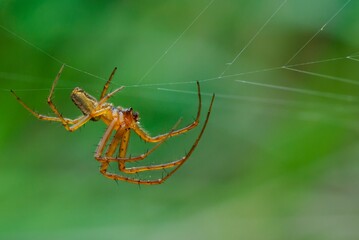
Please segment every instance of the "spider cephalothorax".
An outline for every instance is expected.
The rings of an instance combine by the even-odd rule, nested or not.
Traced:
[[[113,104],[107,102],[110,97],[124,88],[123,86],[107,94],[108,88],[116,70],[116,67],[113,71],[105,85],[98,100],[80,88],[76,87],[71,94],[71,98],[74,103],[81,111],[83,115],[75,119],[64,118],[57,109],[52,101],[52,97],[55,87],[64,67],[63,64],[52,85],[47,101],[51,109],[56,116],[55,117],[42,115],[32,110],[12,91],[11,91],[22,105],[37,118],[43,120],[61,122],[65,129],[72,132],[78,129],[90,120],[96,121],[101,119],[108,127],[99,143],[95,153],[95,159],[101,163],[100,171],[105,177],[116,180],[121,180],[133,183],[144,184],[161,184],[173,174],[190,156],[196,147],[207,125],[215,95],[213,94],[204,124],[199,134],[191,148],[185,156],[177,160],[162,164],[132,167],[126,167],[126,163],[139,161],[144,159],[160,146],[160,145],[170,137],[182,134],[196,127],[199,123],[201,108],[201,101],[200,86],[197,82],[199,104],[196,119],[190,124],[185,127],[176,130],[177,124],[170,132],[153,137],[140,127],[138,121],[140,115],[131,108],[114,107]],[[135,132],[141,138],[147,142],[157,143],[154,147],[145,153],[135,157],[126,157],[128,143],[131,131]],[[138,179],[108,172],[108,167],[111,162],[117,163],[120,171],[126,174],[133,174],[141,172],[173,168],[165,176],[159,179],[151,180]]]

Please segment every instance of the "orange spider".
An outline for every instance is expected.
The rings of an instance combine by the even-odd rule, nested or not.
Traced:
[[[190,124],[183,128],[176,130],[175,129],[179,121],[170,132],[153,137],[149,135],[139,126],[139,115],[130,108],[116,107],[107,102],[110,97],[124,88],[123,86],[108,94],[106,94],[111,81],[115,73],[116,67],[112,72],[101,93],[99,101],[80,88],[76,87],[71,94],[72,101],[81,111],[83,115],[75,119],[64,118],[53,103],[52,98],[53,92],[63,70],[64,66],[63,64],[53,83],[47,100],[48,104],[56,117],[42,115],[32,110],[11,90],[11,92],[21,104],[25,108],[37,118],[43,120],[61,122],[65,129],[71,132],[75,131],[90,120],[95,121],[101,120],[108,126],[96,149],[94,158],[101,163],[100,171],[105,177],[115,180],[121,180],[133,183],[150,185],[155,184],[161,184],[176,172],[190,156],[196,147],[205,130],[211,111],[215,96],[213,93],[206,119],[200,132],[194,143],[186,155],[178,160],[162,164],[136,167],[126,167],[126,162],[131,162],[140,161],[144,159],[161,145],[165,141],[170,137],[182,134],[196,127],[199,123],[201,108],[201,98],[199,81],[197,82],[199,106],[196,119]],[[107,172],[110,162],[116,162],[121,172],[128,174],[133,174],[139,172],[174,168],[162,178],[153,180],[145,180],[127,177],[113,173]],[[126,157],[126,153],[130,134],[131,129],[142,139],[147,142],[157,143],[154,147],[145,153],[135,157]],[[114,131],[114,135],[104,155],[106,145]],[[119,147],[118,155],[114,156],[118,145]]]

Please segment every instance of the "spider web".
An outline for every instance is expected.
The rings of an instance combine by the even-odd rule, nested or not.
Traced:
[[[324,79],[350,85],[359,85],[358,81],[353,77],[342,77],[331,74],[319,73],[316,69],[318,65],[330,66],[339,62],[347,62],[355,67],[359,59],[359,54],[352,48],[352,53],[320,59],[307,59],[303,62],[294,63],[326,30],[348,10],[351,0],[346,1],[326,11],[321,22],[312,23],[319,26],[306,41],[304,40],[290,56],[282,65],[273,66],[245,71],[236,72],[241,66],[241,61],[245,56],[246,52],[252,50],[260,40],[261,35],[265,35],[274,28],[272,24],[280,14],[284,12],[294,2],[286,1],[274,1],[268,15],[259,19],[263,22],[258,24],[258,28],[253,31],[249,39],[241,43],[242,47],[237,53],[234,49],[234,58],[223,66],[224,68],[217,77],[204,78],[187,81],[180,80],[173,82],[151,82],[150,75],[165,61],[167,56],[181,41],[196,23],[212,9],[221,4],[213,0],[207,3],[187,26],[150,66],[135,84],[126,84],[126,88],[143,88],[159,90],[159,92],[171,92],[177,94],[190,94],[195,95],[197,91],[183,90],[179,89],[181,85],[193,86],[195,81],[199,81],[204,87],[208,84],[211,90],[217,94],[217,98],[221,99],[233,100],[229,105],[236,106],[237,101],[245,101],[257,103],[263,103],[276,106],[288,106],[294,108],[299,108],[309,111],[327,110],[352,113],[354,104],[358,102],[358,97],[349,91],[342,93],[331,92],[323,90],[321,85],[315,89],[306,86],[300,87],[292,86],[293,82],[286,77],[276,84],[268,80],[271,73],[275,72],[284,73],[288,72],[292,75],[296,73],[298,78],[314,77],[319,80]],[[66,67],[100,80],[107,81],[106,77],[102,77],[64,62],[1,24],[0,26],[3,30],[17,39],[43,54],[56,63],[65,64]],[[256,89],[266,88],[274,90],[276,97],[263,97],[256,95],[235,94],[223,93],[215,90],[228,87],[232,88],[233,85],[247,85]],[[352,130],[358,130],[352,123],[353,119],[343,120],[330,113],[330,119]],[[31,80],[32,76],[19,76],[14,73],[3,73],[2,76],[18,80],[25,78]],[[38,90],[50,90],[46,87],[39,89],[30,88],[24,89],[15,88],[14,90],[34,92]],[[292,94],[303,95],[310,98],[291,99]],[[286,97],[277,97],[280,92],[286,92]],[[202,96],[210,96],[212,92],[206,91]],[[73,88],[62,87],[56,90],[68,90]],[[320,101],[324,99],[334,100],[332,102]],[[251,76],[255,76],[255,80],[250,80]],[[171,86],[176,88],[165,88],[165,86]],[[115,81],[113,85],[119,85]],[[235,70],[229,74],[231,69]],[[327,120],[325,117],[320,119]]]
[[[294,158],[296,146],[291,147],[297,138],[307,138],[302,143],[315,139],[317,147],[303,147],[300,159],[316,162],[320,167],[313,167],[315,174],[306,173],[303,178],[325,172],[323,165],[313,160],[324,158],[339,170],[328,173],[335,176],[322,184],[331,189],[344,188],[350,190],[358,178],[353,176],[353,181],[345,180],[349,168],[358,176],[355,169],[358,127],[357,120],[358,114],[359,54],[357,14],[358,3],[352,0],[344,1],[322,0],[318,1],[280,0],[247,2],[230,0],[221,1],[209,0],[189,3],[190,18],[171,24],[169,16],[151,17],[158,20],[150,23],[169,22],[165,27],[175,29],[171,34],[156,36],[138,34],[134,46],[128,46],[134,53],[121,55],[127,48],[117,48],[109,42],[101,50],[114,52],[99,57],[101,64],[111,67],[98,67],[97,62],[76,56],[88,52],[79,47],[75,54],[68,52],[62,53],[52,46],[15,25],[0,23],[0,38],[7,39],[18,48],[19,62],[6,62],[6,55],[0,73],[0,95],[16,113],[23,111],[11,97],[7,90],[14,89],[28,103],[40,112],[50,113],[43,101],[47,96],[52,79],[62,63],[67,66],[57,89],[55,101],[62,104],[65,116],[73,114],[67,94],[75,86],[80,85],[97,95],[111,70],[113,64],[121,66],[112,84],[114,88],[123,85],[127,88],[112,100],[124,106],[132,106],[140,112],[142,125],[153,135],[167,131],[183,115],[183,125],[191,121],[196,112],[197,103],[195,81],[201,82],[203,100],[203,113],[207,109],[212,92],[216,92],[216,100],[207,130],[197,149],[182,171],[178,171],[179,178],[197,182],[209,178],[210,186],[234,185],[242,181],[247,172],[253,172],[267,180],[270,163],[285,166]],[[190,147],[198,131],[164,143],[160,150],[143,165],[154,164],[177,159]],[[86,130],[69,137],[76,139],[66,158],[76,157],[84,160],[76,167],[81,168],[92,157],[90,149],[96,140],[88,136],[102,137],[98,128],[86,126]],[[329,237],[342,238],[338,230],[358,236],[350,227],[357,217],[351,212],[341,218],[342,225],[327,229]],[[152,147],[132,135],[128,153],[135,157]],[[46,64],[45,74],[35,74],[27,68],[33,58],[39,59]],[[310,216],[303,225],[301,235],[310,232],[314,220]],[[1,133],[9,139],[12,119],[9,114],[8,124]],[[326,157],[318,156],[316,149],[333,148]],[[159,172],[137,176],[141,178],[157,178],[165,173]],[[337,200],[343,206],[352,206],[349,197]],[[323,143],[336,138],[342,143],[329,145]],[[59,125],[53,135],[65,132]],[[112,42],[118,41],[126,36],[119,34]],[[322,204],[327,201],[324,193],[319,199]],[[17,118],[33,119],[24,113]],[[177,13],[174,8],[169,8],[168,15]],[[295,161],[294,166],[301,170],[300,164]],[[337,217],[335,213],[325,220]],[[311,214],[320,216],[315,209]],[[117,166],[112,166],[111,170],[116,172]],[[66,163],[73,165],[73,158]],[[113,28],[112,32],[123,31]],[[95,169],[88,169],[92,174]],[[51,134],[46,132],[43,137]]]
[[[185,29],[164,51],[160,56],[138,80],[136,84],[124,85],[127,87],[155,87],[159,86],[192,84],[198,81],[201,83],[221,81],[224,79],[241,83],[252,84],[249,82],[235,78],[255,74],[276,71],[282,71],[286,70],[319,77],[351,84],[358,85],[357,81],[352,79],[338,77],[331,75],[317,73],[298,69],[298,67],[336,61],[350,60],[354,62],[358,62],[359,52],[354,52],[347,55],[330,58],[314,60],[292,64],[292,63],[318,35],[325,30],[325,29],[351,2],[351,0],[345,1],[332,15],[328,13],[329,17],[321,27],[297,50],[285,64],[273,67],[258,69],[245,72],[230,74],[225,75],[241,56],[253,43],[256,39],[276,15],[281,11],[284,6],[289,4],[287,0],[280,2],[280,4],[274,11],[265,21],[253,35],[244,46],[235,56],[233,60],[227,63],[223,71],[218,77],[207,78],[203,79],[194,79],[190,81],[167,82],[161,83],[142,83],[166,56],[172,49],[200,18],[213,4],[216,0],[213,0],[208,3]],[[44,50],[3,25],[0,25],[1,29],[21,41],[22,41],[34,49],[42,53],[57,63],[63,64],[67,67],[103,81],[108,80],[106,78],[66,63],[62,60]],[[35,77],[15,73],[3,72],[1,74],[4,79],[9,79],[20,80],[24,77],[31,80]],[[49,90],[49,86],[43,89],[33,89],[29,88],[25,89],[13,89],[19,91],[26,91]],[[303,94],[315,95],[315,91],[301,91],[304,89],[296,89]],[[285,88],[276,88],[280,86],[273,85],[271,87],[283,90],[292,91],[295,89]],[[176,91],[176,89],[156,88],[162,91]],[[197,92],[187,92],[179,90],[179,93],[195,94]],[[319,97],[328,94],[317,91]],[[351,101],[354,98],[351,96],[347,96],[347,100]],[[2,88],[3,91],[8,91],[8,88]],[[112,84],[119,86],[121,85],[115,82]],[[259,87],[259,83],[251,83]],[[270,87],[266,83],[263,87]],[[64,91],[72,88],[63,88]],[[230,97],[237,98],[235,95]],[[333,97],[336,98],[334,93]],[[219,97],[225,97],[221,95]]]
[[[223,3],[212,0],[202,5],[188,24],[163,51],[135,81],[135,84],[125,84],[126,87],[135,89],[142,88],[159,93],[169,92],[178,95],[191,95],[195,96],[196,92],[193,87],[198,80],[206,90],[202,94],[206,97],[215,92],[221,104],[228,103],[227,108],[239,106],[240,102],[246,102],[255,108],[260,104],[270,105],[272,110],[276,109],[281,115],[285,114],[282,110],[283,106],[288,107],[296,113],[306,112],[298,116],[307,120],[332,121],[351,130],[358,130],[353,123],[354,119],[350,115],[338,116],[338,112],[352,114],[358,99],[354,92],[347,90],[340,92],[335,92],[323,90],[323,85],[330,81],[335,81],[348,86],[359,84],[354,73],[344,77],[329,73],[321,73],[317,68],[330,67],[340,62],[348,62],[348,66],[357,66],[359,59],[359,55],[355,48],[349,49],[350,54],[321,57],[312,59],[310,55],[302,61],[297,62],[307,50],[312,51],[311,45],[318,45],[316,41],[333,25],[341,19],[351,9],[347,6],[354,3],[350,0],[329,6],[316,22],[310,23],[313,29],[312,33],[307,33],[308,37],[292,47],[292,51],[287,58],[283,57],[279,60],[285,64],[271,65],[264,63],[265,67],[245,70],[248,63],[243,62],[246,55],[250,55],[258,46],[262,46],[263,39],[270,34],[281,22],[281,18],[293,10],[298,2],[294,1],[272,1],[269,10],[264,12],[257,20],[257,27],[251,27],[246,41],[241,39],[238,49],[233,48],[234,57],[224,65],[218,64],[215,70],[219,70],[219,74],[213,77],[192,79],[183,81],[182,77],[171,81],[153,82],[151,76],[161,71],[160,65],[167,65],[169,61],[173,60],[173,56],[167,56],[173,52],[174,58],[179,53],[177,49],[181,50],[181,41],[186,40],[186,35],[194,31],[199,31],[197,25],[201,26],[201,19],[213,16]],[[107,78],[75,66],[62,60],[3,25],[0,25],[1,29],[9,35],[31,47],[33,50],[43,54],[55,63],[65,64],[67,68],[104,82]],[[2,72],[1,77],[18,81],[24,79],[32,81],[35,77],[14,73]],[[7,82],[10,87],[17,91],[35,92],[39,90],[48,91],[50,87],[36,88],[18,88],[14,82]],[[311,84],[322,79],[328,80],[312,87]],[[297,84],[299,79],[307,79],[308,84]],[[249,94],[239,88],[246,88],[248,92],[257,91],[261,93]],[[73,87],[60,87],[56,89],[67,91]],[[287,75],[294,76],[295,81],[280,75]],[[254,51],[255,58],[259,59],[258,51]],[[322,7],[328,2],[324,1],[317,6]],[[273,76],[279,76],[282,80],[273,79]],[[115,80],[112,85],[121,86]],[[272,91],[263,93],[266,89]],[[265,56],[265,49],[261,53]],[[5,92],[9,89],[1,88]],[[250,20],[248,16],[245,20]],[[237,21],[236,17],[232,18]]]

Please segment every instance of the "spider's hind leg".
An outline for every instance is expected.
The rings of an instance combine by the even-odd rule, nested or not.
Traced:
[[[61,75],[65,65],[64,63],[61,67],[54,80],[48,97],[47,100],[47,102],[49,106],[53,112],[62,123],[67,130],[69,130],[69,125],[68,121],[66,121],[62,115],[58,110],[54,104],[53,105],[52,99],[54,91],[54,90]]]
[[[33,110],[22,101],[16,94],[13,90],[10,90],[10,91],[15,97],[18,102],[28,111],[34,116],[37,118],[41,120],[53,121],[57,122],[61,122],[61,119],[57,117],[53,117],[44,115],[38,113]]]
[[[62,119],[58,117],[49,116],[41,114],[33,110],[18,97],[16,93],[12,90],[9,91],[15,96],[15,97],[18,102],[29,112],[35,117],[41,120],[59,122],[63,122],[63,120],[68,124],[76,124],[81,120],[83,116],[80,117],[75,119],[64,118]]]

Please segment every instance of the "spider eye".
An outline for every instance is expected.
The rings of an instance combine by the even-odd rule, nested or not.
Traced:
[[[139,118],[139,113],[137,112],[133,112],[133,114],[132,114],[135,121],[137,121]]]

